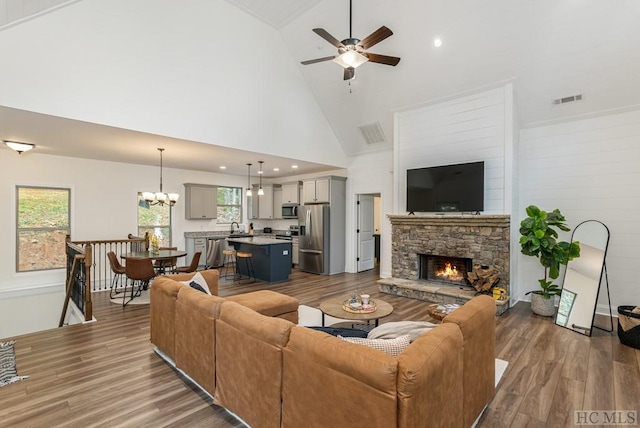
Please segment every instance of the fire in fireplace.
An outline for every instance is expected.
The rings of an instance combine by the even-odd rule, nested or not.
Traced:
[[[467,274],[472,268],[472,259],[446,256],[439,256],[424,254],[419,254],[420,260],[419,279],[430,281],[442,282],[447,284],[468,286],[466,279]]]

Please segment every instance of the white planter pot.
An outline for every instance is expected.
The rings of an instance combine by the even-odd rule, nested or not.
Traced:
[[[555,313],[554,301],[553,297],[548,299],[544,298],[541,294],[531,293],[531,308],[534,313],[543,316],[553,316]]]

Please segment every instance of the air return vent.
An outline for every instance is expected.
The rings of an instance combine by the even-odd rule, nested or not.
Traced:
[[[583,94],[576,94],[578,95],[573,95],[556,99],[553,100],[552,104],[555,105],[559,105],[564,104],[571,103],[584,100],[583,99]]]
[[[371,145],[372,144],[385,142],[385,135],[383,130],[379,122],[374,123],[360,126],[359,128],[367,144]]]

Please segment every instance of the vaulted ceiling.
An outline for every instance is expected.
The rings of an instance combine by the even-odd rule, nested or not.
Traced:
[[[323,28],[339,40],[349,37],[349,0],[225,0],[275,29],[279,35],[347,154],[351,156],[393,147],[393,112],[476,91],[485,87],[512,81],[514,87],[516,119],[520,127],[640,107],[640,57],[637,53],[637,42],[640,38],[640,3],[634,0],[619,0],[615,2],[563,0],[461,0],[457,1],[437,0],[353,0],[353,36],[361,39],[384,24],[395,33],[374,47],[371,51],[403,58],[396,67],[367,63],[356,70],[356,80],[345,82],[342,78],[342,69],[331,61],[305,66],[300,61],[336,54],[336,49],[313,32],[312,28]],[[25,0],[1,0],[0,5],[0,30],[14,19],[26,19],[16,12],[20,2],[23,12],[36,3]],[[381,131],[382,141],[369,144],[364,137],[360,127]],[[578,94],[583,96],[581,101],[555,106],[552,100]],[[36,2],[45,8],[49,5],[59,7],[61,1]],[[441,38],[442,46],[435,47],[433,41]],[[229,34],[230,43],[235,34]]]

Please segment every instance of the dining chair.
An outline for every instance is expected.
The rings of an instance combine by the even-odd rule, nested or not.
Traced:
[[[196,252],[193,257],[191,262],[189,266],[178,267],[173,270],[173,273],[189,273],[194,272],[197,270],[200,257],[201,257],[201,252]]]
[[[163,275],[167,271],[173,271],[177,266],[177,256],[169,259],[157,259],[153,261],[153,265],[157,272]],[[159,250],[177,250],[177,247],[159,247]]]
[[[114,251],[109,251],[107,254],[111,269],[113,275],[110,288],[110,299],[113,299],[118,294],[117,290],[117,286],[121,279],[123,275],[126,275],[126,271],[124,266],[122,266],[118,260],[117,256]],[[125,292],[126,290],[126,283],[125,285]]]
[[[126,300],[126,283],[125,286],[125,291],[123,297],[123,307],[136,297],[140,296],[143,289],[148,289],[149,281],[157,275],[154,269],[153,264],[150,258],[128,258],[126,262],[125,269],[127,278],[131,281],[131,294],[129,300]]]

